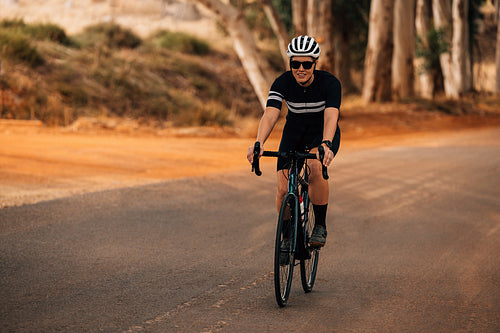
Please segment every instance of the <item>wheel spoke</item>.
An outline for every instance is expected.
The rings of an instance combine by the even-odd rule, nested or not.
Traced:
[[[306,250],[310,252],[310,259],[304,259],[300,261],[301,271],[301,279],[303,288],[306,293],[311,292],[315,281],[318,261],[319,255],[319,250],[310,248],[307,244],[308,249]],[[312,204],[308,203],[309,205],[309,210],[306,225],[305,224],[306,239],[307,243],[308,243],[315,225],[314,214],[312,207]]]
[[[275,291],[277,303],[282,307],[286,305],[290,291],[292,278],[293,274],[294,260],[293,248],[295,231],[294,232],[295,204],[295,197],[290,195],[285,198],[282,205],[279,216],[278,221],[275,248],[275,265],[274,269],[275,275]]]

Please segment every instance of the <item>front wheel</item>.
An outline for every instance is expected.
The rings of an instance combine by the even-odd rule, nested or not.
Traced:
[[[307,259],[300,260],[300,264],[301,278],[303,290],[307,293],[311,292],[315,282],[318,264],[319,254],[319,249],[309,247],[309,243],[315,223],[314,213],[312,207],[312,205],[309,201],[308,218],[304,230],[306,234],[306,242],[307,250],[310,254]]]
[[[292,282],[294,263],[294,254],[293,250],[295,245],[296,236],[295,227],[296,225],[295,220],[297,217],[297,198],[290,194],[285,197],[282,204],[279,215],[277,227],[275,247],[274,266],[275,295],[277,302],[280,307],[286,306],[290,291]]]

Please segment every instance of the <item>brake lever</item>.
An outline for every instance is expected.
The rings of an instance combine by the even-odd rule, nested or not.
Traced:
[[[252,172],[256,172],[254,173],[258,176],[261,176],[262,174],[261,170],[260,169],[259,157],[261,148],[260,146],[260,142],[255,142],[253,155]]]

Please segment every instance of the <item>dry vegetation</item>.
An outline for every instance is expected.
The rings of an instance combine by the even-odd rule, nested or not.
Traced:
[[[81,33],[70,38],[59,27],[58,39],[52,37],[57,26],[40,25],[36,27],[26,24],[21,20],[14,21],[4,20],[1,24],[0,37],[8,46],[3,48],[2,54],[6,59],[2,65],[1,83],[3,94],[1,118],[24,119],[38,119],[49,125],[69,125],[80,117],[113,116],[132,118],[144,123],[154,122],[166,126],[199,126],[208,125],[231,126],[239,116],[256,113],[259,109],[251,88],[237,59],[233,54],[212,49],[206,42],[186,34],[161,30],[147,38],[142,39],[129,30],[114,24],[106,23],[88,27]]]
[[[115,1],[115,7],[110,7],[107,1],[92,0],[76,2],[72,1],[53,0],[42,2],[19,1],[19,5],[7,7],[2,17],[11,16],[0,21],[0,52],[2,61],[0,118],[15,119],[37,119],[48,125],[70,126],[75,129],[97,126],[107,128],[149,126],[160,130],[174,127],[213,126],[227,128],[244,128],[247,122],[253,127],[261,109],[239,61],[221,32],[215,33],[217,26],[213,19],[180,1],[174,1],[160,16],[159,1]],[[499,102],[495,96],[477,93],[457,102],[442,100],[429,101],[415,100],[394,104],[363,106],[356,96],[344,96],[343,107],[344,120],[362,115],[405,113],[419,115],[423,113],[452,115],[497,115]],[[276,49],[267,45],[267,59],[280,59]],[[175,31],[163,29],[165,25],[173,27]],[[197,32],[195,36],[178,30]],[[59,23],[46,23],[49,17]],[[22,14],[25,19],[15,18]],[[59,14],[50,16],[55,10]],[[483,39],[480,44],[488,44]]]

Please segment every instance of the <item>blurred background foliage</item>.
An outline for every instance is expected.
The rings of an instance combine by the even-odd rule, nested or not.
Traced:
[[[49,125],[68,125],[80,117],[113,116],[133,118],[139,122],[164,126],[231,126],[236,118],[259,113],[260,107],[235,55],[214,50],[204,41],[189,34],[164,30],[153,33],[150,37],[142,39],[130,30],[113,23],[104,23],[91,26],[75,36],[68,37],[62,28],[53,24],[35,25],[27,24],[20,20],[2,20],[0,24],[0,52],[4,60],[0,83],[3,92],[0,118],[21,119],[37,119]],[[236,102],[231,96],[240,96]],[[5,69],[15,67],[15,71]]]
[[[68,125],[81,117],[112,116],[132,118],[144,123],[152,123],[162,126],[232,126],[245,117],[257,118],[262,109],[235,52],[229,48],[215,48],[205,41],[187,33],[159,29],[146,37],[140,37],[132,30],[111,22],[90,25],[77,35],[68,36],[63,28],[55,24],[29,24],[20,19],[5,19],[0,22],[0,54],[2,61],[0,118],[23,119],[38,119],[49,125]],[[370,4],[371,0],[334,0],[332,8],[332,18],[336,28],[348,42],[354,82],[358,95],[362,84],[364,60],[367,44]],[[269,63],[276,75],[285,69],[276,37],[258,1],[229,0],[231,4],[243,13],[249,27],[253,31],[262,55]],[[417,39],[416,56],[424,59],[421,71],[440,71],[439,54],[450,48],[443,38],[444,31],[432,29],[427,36],[427,46]],[[290,0],[271,0],[291,38],[295,34],[292,17],[292,8]],[[475,22],[482,18],[479,10],[482,0],[471,0],[470,21]],[[481,56],[475,37],[478,32],[478,24],[471,24],[471,47]],[[227,34],[223,24],[218,23],[219,31]]]

